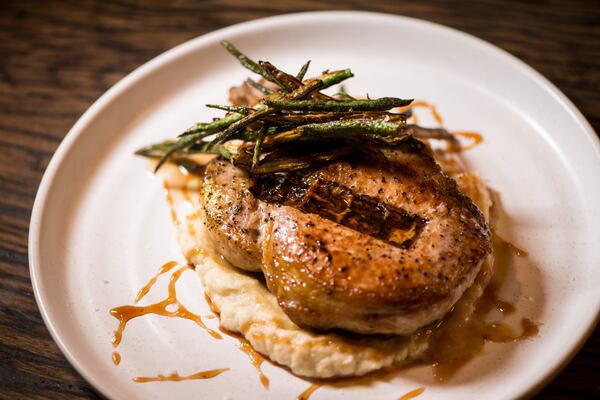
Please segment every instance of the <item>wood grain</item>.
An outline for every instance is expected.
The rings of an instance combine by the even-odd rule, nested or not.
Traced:
[[[497,45],[522,59],[550,79],[576,104],[596,130],[600,132],[600,8],[598,1],[541,1],[519,2],[495,0],[475,1],[403,1],[375,2],[353,1],[277,1],[269,0],[179,1],[175,2],[115,0],[109,1],[21,1],[3,0],[0,4],[0,399],[52,399],[99,398],[92,388],[74,371],[53,342],[42,321],[33,296],[29,277],[27,253],[28,224],[36,190],[50,158],[67,131],[94,100],[121,78],[141,64],[175,45],[199,35],[231,24],[276,14],[313,10],[348,9],[376,11],[407,15],[436,22],[468,32]],[[594,398],[600,397],[600,333],[597,329],[572,362],[537,397],[541,399]]]

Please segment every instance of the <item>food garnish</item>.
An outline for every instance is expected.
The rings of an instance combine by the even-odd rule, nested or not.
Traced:
[[[311,62],[306,62],[295,77],[264,61],[255,62],[242,53],[229,42],[223,40],[222,45],[246,68],[262,77],[264,84],[250,79],[247,82],[266,96],[251,106],[209,105],[206,106],[228,112],[224,117],[211,122],[197,123],[182,133],[174,140],[169,140],[139,149],[135,154],[158,159],[156,171],[168,160],[184,166],[191,164],[187,156],[198,153],[219,154],[236,166],[255,174],[262,174],[303,169],[319,163],[334,161],[357,152],[378,154],[383,148],[392,148],[411,136],[442,139],[455,142],[453,135],[441,128],[430,129],[407,123],[412,111],[394,112],[393,108],[409,106],[413,100],[390,97],[357,99],[342,91],[332,96],[320,92],[355,75],[348,69],[327,71],[316,77],[303,79]]]

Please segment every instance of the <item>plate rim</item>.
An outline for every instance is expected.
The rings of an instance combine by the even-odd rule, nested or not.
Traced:
[[[400,15],[363,11],[309,11],[295,13],[281,14],[247,21],[228,26],[209,32],[188,40],[165,51],[131,71],[100,96],[78,119],[65,136],[52,156],[40,182],[33,206],[30,220],[28,242],[28,253],[29,269],[34,296],[44,323],[52,338],[71,365],[96,391],[112,399],[115,394],[110,385],[95,380],[91,373],[79,363],[77,356],[71,352],[67,345],[58,334],[49,312],[46,307],[46,295],[43,288],[41,273],[39,244],[41,231],[41,223],[48,196],[60,165],[76,141],[99,114],[116,98],[122,93],[132,88],[148,75],[181,57],[226,36],[246,31],[253,32],[271,25],[306,19],[317,20],[338,19],[364,18],[393,20],[399,23],[417,24],[460,37],[489,51],[508,61],[516,68],[552,96],[580,127],[600,160],[600,139],[589,122],[572,101],[549,80],[531,66],[505,50],[476,36],[448,26],[422,19]],[[574,346],[557,360],[552,368],[546,371],[538,381],[519,392],[519,397],[529,397],[538,392],[565,368],[583,346],[594,330],[600,319],[600,304],[595,311],[595,316],[589,319],[586,329],[581,330]]]

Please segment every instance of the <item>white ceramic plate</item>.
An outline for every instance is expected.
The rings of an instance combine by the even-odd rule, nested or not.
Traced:
[[[520,299],[519,313],[542,323],[539,337],[524,342],[487,345],[484,352],[446,384],[435,383],[426,367],[412,369],[390,381],[349,389],[320,388],[312,399],[392,399],[420,386],[427,388],[422,398],[464,399],[468,398],[509,399],[532,393],[564,366],[593,328],[599,311],[600,244],[600,148],[595,133],[572,103],[543,77],[507,53],[468,35],[431,23],[395,16],[350,12],[326,12],[280,16],[237,25],[197,38],[173,49],[137,69],[102,96],[73,127],[54,156],[42,180],[33,211],[29,243],[31,275],[38,304],[51,334],[74,367],[103,394],[113,399],[201,399],[296,398],[309,384],[277,367],[265,364],[264,371],[271,379],[271,390],[264,391],[245,355],[238,351],[233,340],[215,341],[191,322],[152,316],[134,320],[126,331],[120,351],[124,359],[118,367],[111,362],[111,335],[118,322],[107,313],[112,306],[130,304],[135,293],[164,261],[182,260],[158,179],[151,179],[142,160],[131,155],[137,147],[175,135],[193,123],[219,114],[203,108],[204,103],[226,103],[228,88],[250,75],[218,45],[227,38],[254,58],[268,60],[292,72],[310,58],[312,74],[327,68],[351,67],[356,77],[347,83],[348,92],[425,99],[437,105],[450,129],[476,130],[485,134],[485,142],[464,156],[500,195],[505,214],[499,223],[499,231],[531,254],[516,261],[503,295]],[[176,371],[183,375],[202,370],[227,367],[231,370],[213,379],[175,383],[133,383],[132,378]],[[208,314],[198,279],[190,271],[179,283],[181,299],[193,311]],[[166,276],[149,296],[149,301],[159,299],[165,290]]]

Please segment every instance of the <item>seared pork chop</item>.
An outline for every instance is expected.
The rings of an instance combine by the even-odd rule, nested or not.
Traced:
[[[299,326],[320,329],[340,328],[359,333],[377,333],[407,335],[442,318],[472,283],[491,248],[488,227],[481,213],[468,197],[459,192],[455,181],[443,174],[426,145],[415,139],[409,139],[389,153],[386,161],[336,161],[314,169],[255,177],[219,158],[207,165],[203,186],[202,201],[208,238],[216,251],[237,267],[264,273],[269,290],[274,294],[285,313]]]

